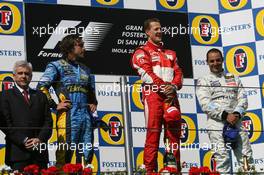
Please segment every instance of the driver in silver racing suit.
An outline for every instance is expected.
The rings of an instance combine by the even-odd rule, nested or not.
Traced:
[[[226,144],[223,137],[223,128],[226,123],[236,126],[236,128],[240,129],[236,142],[236,146],[233,150],[238,162],[239,167],[243,168],[243,156],[246,156],[250,166],[253,166],[252,150],[250,144],[247,132],[243,132],[245,130],[241,124],[242,118],[248,106],[247,96],[242,86],[242,84],[239,78],[229,73],[225,74],[222,67],[223,61],[222,53],[217,49],[210,49],[207,54],[207,62],[210,69],[210,73],[202,78],[198,80],[197,85],[196,94],[199,102],[202,109],[207,115],[207,126],[209,137],[216,162],[216,169],[221,173],[225,173],[229,174],[231,171],[231,155],[229,150],[233,148]]]

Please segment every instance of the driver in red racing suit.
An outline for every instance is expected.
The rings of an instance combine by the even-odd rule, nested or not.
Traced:
[[[180,123],[181,117],[179,102],[178,102],[176,90],[182,89],[182,72],[180,67],[178,66],[177,61],[176,53],[171,50],[163,49],[161,39],[162,35],[160,21],[156,17],[145,21],[143,26],[148,37],[147,43],[143,46],[137,48],[133,55],[132,60],[133,68],[135,68],[143,81],[143,98],[145,117],[147,129],[144,152],[144,162],[147,172],[150,173],[157,170],[157,156],[159,145],[160,135],[162,127],[162,123],[164,124],[165,132],[164,139],[169,138],[169,145],[172,149],[174,155],[176,159],[178,171],[181,171],[180,160],[180,152],[178,148],[180,148],[181,122]],[[173,108],[168,108],[169,106],[173,106]]]

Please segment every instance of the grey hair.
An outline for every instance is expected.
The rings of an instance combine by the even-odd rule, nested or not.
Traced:
[[[27,60],[18,60],[20,61],[16,61],[13,68],[13,73],[15,74],[16,73],[16,69],[19,67],[26,67],[30,69],[32,73],[33,70],[32,65],[31,63],[26,61]]]

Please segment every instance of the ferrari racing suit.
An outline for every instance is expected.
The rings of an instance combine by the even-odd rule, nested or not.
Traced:
[[[49,100],[50,106],[54,109],[56,109],[56,104],[52,98],[49,92],[49,88],[52,86],[54,88],[59,101],[70,100],[72,107],[69,111],[60,113],[57,114],[57,128],[58,143],[75,144],[76,148],[76,158],[77,162],[81,163],[81,156],[83,152],[85,163],[91,163],[92,158],[93,154],[93,125],[93,119],[87,104],[98,104],[95,96],[94,89],[91,83],[90,69],[83,65],[77,62],[69,61],[64,60],[66,59],[60,59],[60,60],[52,62],[48,64],[44,73],[39,82],[37,87],[46,94]],[[71,150],[58,147],[56,154],[57,165],[60,166],[71,162],[73,151]]]
[[[170,84],[174,86],[176,90],[181,89],[183,76],[180,68],[177,63],[177,59],[175,51],[164,49],[163,50],[162,45],[158,46],[151,43],[152,42],[148,42],[143,46],[137,48],[133,55],[132,60],[133,67],[137,70],[138,74],[140,75],[143,82],[143,98],[145,117],[147,130],[145,143],[144,154],[144,162],[147,172],[152,172],[157,170],[157,156],[159,145],[160,135],[162,127],[162,123],[164,123],[164,128],[166,128],[164,134],[164,138],[169,138],[170,145],[174,145],[173,153],[176,159],[178,169],[180,169],[180,153],[178,149],[180,145],[181,125],[180,120],[175,119],[180,117],[180,108],[177,95],[173,103],[179,111],[179,116],[175,116],[174,122],[167,123],[164,117],[164,110],[163,105],[166,98],[161,92],[162,88],[165,84]]]
[[[196,94],[199,102],[202,109],[207,115],[207,126],[209,137],[216,162],[216,166],[217,170],[221,173],[225,173],[230,174],[231,170],[231,166],[230,147],[225,144],[223,136],[223,131],[224,124],[228,113],[235,113],[240,114],[241,118],[236,124],[236,128],[240,128],[239,136],[236,142],[237,147],[233,150],[238,162],[240,167],[244,166],[243,165],[243,156],[247,156],[250,165],[253,165],[252,151],[247,133],[241,124],[242,118],[248,106],[247,96],[244,90],[241,82],[239,78],[229,73],[225,74],[224,72],[217,74],[210,72],[208,75],[198,80],[197,85]]]

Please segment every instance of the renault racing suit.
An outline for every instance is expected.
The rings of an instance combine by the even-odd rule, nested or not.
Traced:
[[[237,140],[237,147],[233,150],[238,162],[240,167],[244,166],[243,165],[243,156],[247,156],[250,166],[253,162],[252,151],[247,133],[241,124],[242,118],[248,106],[247,96],[242,86],[242,84],[239,78],[229,73],[225,74],[224,72],[217,74],[210,72],[208,75],[198,80],[196,92],[198,100],[202,109],[207,115],[207,126],[209,137],[211,143],[215,158],[217,171],[221,173],[225,173],[229,174],[231,170],[231,163],[232,165],[230,154],[230,146],[226,145],[222,134],[224,126],[228,113],[236,113],[240,115],[240,119],[236,124],[236,128],[240,128],[239,136]]]
[[[175,121],[168,123],[164,120],[164,111],[163,107],[166,97],[161,93],[162,85],[169,84],[173,85],[177,90],[181,89],[182,85],[182,72],[180,68],[177,63],[177,59],[175,51],[170,50],[162,49],[162,45],[157,46],[148,41],[144,46],[137,48],[133,55],[132,60],[133,67],[135,68],[140,76],[144,86],[143,91],[143,98],[145,117],[147,130],[145,143],[144,154],[144,163],[148,172],[156,171],[157,167],[157,156],[159,144],[160,137],[160,133],[162,128],[162,123],[164,123],[164,128],[172,128],[170,129],[165,129],[165,134],[164,138],[169,138],[170,144],[175,146],[173,153],[176,159],[178,169],[180,169],[180,153],[178,149],[180,144],[181,126],[180,120],[176,120],[176,118],[180,118],[180,113],[179,111],[179,116],[175,116]],[[173,105],[180,111],[180,108],[178,100],[176,95]]]
[[[49,88],[52,86],[55,90],[57,96],[60,102],[67,99],[71,101],[72,108],[66,112],[58,113],[57,118],[57,123],[58,131],[57,129],[58,143],[75,144],[76,148],[76,158],[77,162],[81,162],[81,152],[84,156],[85,163],[91,163],[93,152],[92,146],[93,142],[93,119],[87,104],[97,104],[93,86],[91,84],[90,69],[83,65],[77,62],[67,61],[64,59],[60,59],[60,60],[52,62],[48,64],[44,73],[37,87],[46,94],[49,100],[50,106],[54,109],[56,109],[56,104],[53,100],[49,92]],[[56,154],[57,165],[61,166],[67,163],[71,162],[73,151],[58,146]]]

